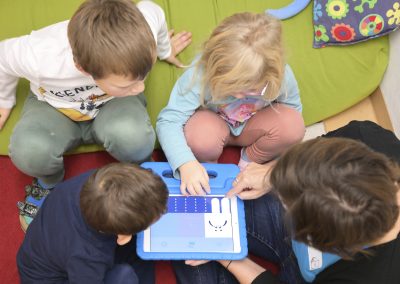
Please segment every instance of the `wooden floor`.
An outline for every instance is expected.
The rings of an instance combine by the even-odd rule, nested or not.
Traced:
[[[386,108],[382,93],[379,88],[375,92],[365,99],[359,103],[348,109],[334,116],[323,121],[326,132],[336,129],[345,125],[352,120],[370,120],[375,122],[385,128],[393,131],[392,124]]]
[[[326,119],[323,121],[307,127],[306,135],[304,140],[306,140],[319,136],[328,132],[339,128],[347,124],[353,120],[369,120],[375,122],[385,128],[393,131],[393,127],[388,113],[385,104],[382,93],[378,87],[371,95],[352,107],[336,115]]]

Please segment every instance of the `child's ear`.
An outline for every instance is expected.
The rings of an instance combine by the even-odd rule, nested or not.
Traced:
[[[132,235],[124,235],[118,234],[117,237],[117,244],[122,246],[123,245],[124,245],[131,241],[132,237]]]

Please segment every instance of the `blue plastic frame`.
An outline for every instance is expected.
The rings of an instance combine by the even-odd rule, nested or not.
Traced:
[[[149,260],[184,260],[189,259],[204,260],[218,260],[222,259],[237,260],[245,258],[248,253],[244,208],[244,204],[242,200],[238,198],[237,201],[238,217],[240,240],[241,251],[237,253],[205,252],[187,252],[181,253],[172,252],[168,253],[164,252],[144,252],[143,248],[144,240],[144,231],[137,234],[137,253],[142,259]],[[214,164],[202,163],[211,177],[209,182],[210,184],[212,194],[225,194],[231,187],[233,181],[239,172],[237,165],[231,164]],[[144,168],[150,169],[161,177],[166,184],[171,195],[172,194],[180,194],[180,181],[172,177],[172,171],[168,163],[164,162],[147,162],[140,165]]]
[[[286,6],[279,9],[267,9],[265,12],[272,15],[281,20],[284,20],[292,17],[296,15],[306,8],[311,1],[312,0],[294,0],[293,2]]]

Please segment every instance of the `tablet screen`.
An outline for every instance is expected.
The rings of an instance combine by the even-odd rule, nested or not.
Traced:
[[[144,232],[144,252],[222,252],[233,253],[241,251],[238,221],[237,198],[226,198],[222,195],[192,196],[175,195],[171,194],[168,200],[168,211],[154,224]]]

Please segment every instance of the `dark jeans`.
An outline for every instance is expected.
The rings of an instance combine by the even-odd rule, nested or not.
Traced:
[[[138,278],[132,266],[128,264],[116,264],[112,269],[107,272],[104,282],[106,284],[137,284],[139,283]]]
[[[105,283],[108,284],[155,284],[155,265],[153,261],[145,261],[139,258],[136,253],[136,236],[134,236],[131,241],[126,244],[122,246],[117,246],[115,253],[115,264],[113,268],[107,273]]]
[[[283,218],[284,210],[279,200],[273,194],[268,194],[258,199],[254,200],[245,201],[245,206],[247,235],[249,252],[267,260],[276,263],[280,266],[279,279],[285,283],[303,283],[295,257],[291,248],[291,242],[284,225]],[[195,267],[185,265],[183,261],[173,261],[173,266],[177,277],[178,283],[187,284],[209,284],[216,283],[220,284],[229,283],[238,283],[232,274],[217,262],[211,262]]]

